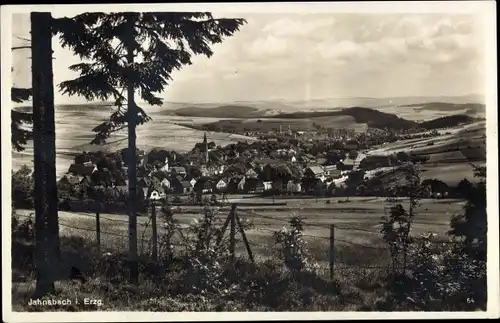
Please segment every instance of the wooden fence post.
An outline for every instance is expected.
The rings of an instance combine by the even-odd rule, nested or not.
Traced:
[[[330,230],[330,274],[330,280],[333,280],[334,274],[334,268],[335,254],[334,243],[335,239],[334,237],[335,225],[331,223]]]
[[[236,204],[232,204],[230,216],[230,253],[231,261],[234,261],[235,257],[235,244],[236,224],[235,218],[236,212]]]
[[[235,211],[234,216],[236,219],[239,229],[241,235],[247,250],[249,258],[253,264],[254,262],[253,254],[252,252],[248,241],[242,224],[236,210]]]
[[[157,236],[157,230],[156,211],[156,205],[154,201],[152,201],[152,236],[153,242],[152,251],[152,255],[153,261],[157,262],[158,257],[157,255],[158,251],[157,244],[158,241]]]
[[[96,229],[97,247],[97,252],[99,258],[101,255],[101,245],[100,228],[100,213],[98,210],[96,213]]]

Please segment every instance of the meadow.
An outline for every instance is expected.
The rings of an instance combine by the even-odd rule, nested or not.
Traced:
[[[100,106],[85,105],[81,106],[57,106],[55,115],[56,121],[56,171],[58,179],[67,172],[74,159],[74,155],[83,151],[116,151],[127,147],[126,129],[114,134],[105,145],[89,145],[90,141],[94,138],[93,128],[105,120],[111,112],[111,108],[107,106]],[[147,150],[154,148],[161,148],[183,152],[191,150],[195,144],[202,141],[204,132],[175,124],[172,119],[194,119],[174,116],[163,115],[161,110],[151,108],[147,111],[153,119],[146,125],[137,127],[137,144],[140,149]],[[33,148],[31,140],[24,151],[20,152],[13,151],[11,161],[14,172],[25,164],[32,168],[33,162]],[[236,134],[209,132],[206,137],[218,145],[227,145],[242,140],[255,140],[252,138]],[[211,122],[217,120],[209,118],[194,118],[199,122]]]
[[[85,297],[99,298],[104,303],[100,306],[84,307],[85,311],[136,310],[161,311],[288,311],[292,310],[323,311],[356,311],[407,310],[412,307],[404,302],[396,302],[389,297],[386,279],[390,264],[389,250],[382,240],[379,222],[388,203],[382,198],[349,197],[348,201],[344,198],[275,199],[275,206],[268,198],[243,198],[247,203],[237,208],[239,219],[249,221],[253,226],[245,231],[257,266],[247,270],[248,256],[240,234],[236,233],[236,254],[243,281],[255,277],[266,277],[277,284],[253,301],[248,301],[250,296],[245,293],[236,297],[226,290],[220,297],[211,297],[202,293],[176,294],[174,281],[183,277],[177,277],[174,270],[168,274],[169,279],[165,282],[162,277],[151,276],[147,263],[151,250],[151,223],[147,215],[138,216],[140,258],[146,261],[141,273],[141,282],[138,287],[128,286],[125,281],[124,261],[128,245],[127,233],[128,221],[126,215],[100,214],[101,239],[100,250],[101,256],[97,256],[96,220],[94,214],[59,212],[62,256],[88,275],[88,281],[84,284],[68,280],[56,281],[57,296],[78,299]],[[272,232],[289,226],[288,222],[293,214],[300,214],[305,223],[304,237],[310,255],[319,265],[317,278],[289,278],[285,269],[275,264],[281,261],[274,247]],[[414,236],[430,232],[438,234],[438,240],[446,241],[450,215],[462,212],[463,200],[438,200],[424,199],[418,209],[413,231]],[[12,303],[14,311],[41,310],[25,306],[35,285],[34,272],[17,264],[13,269]],[[201,206],[184,206],[172,209],[182,231],[201,214]],[[335,255],[334,280],[329,279],[329,226],[335,224]],[[159,255],[162,253],[161,239],[166,232],[161,213],[158,212]],[[221,225],[229,213],[229,204],[218,208],[217,224]],[[175,249],[181,250],[186,246],[177,234],[172,241]],[[19,218],[27,218],[33,210],[15,210]],[[69,310],[78,311],[84,308],[72,305]],[[52,310],[68,310],[63,307]],[[252,201],[260,205],[249,205]]]
[[[316,260],[326,265],[329,260],[328,250],[329,246],[330,225],[335,224],[335,236],[338,262],[349,265],[372,266],[388,265],[388,252],[380,233],[380,221],[388,205],[385,198],[368,197],[341,198],[275,199],[273,204],[272,198],[245,198],[245,204],[237,208],[238,216],[250,222],[252,226],[245,232],[254,254],[260,258],[272,258],[273,232],[289,226],[288,222],[294,214],[303,217],[305,222],[304,235]],[[451,215],[462,212],[464,203],[460,200],[443,199],[439,200],[425,199],[417,210],[417,215],[413,229],[414,236],[430,232],[437,233],[439,240],[446,240]],[[112,251],[125,251],[128,245],[128,219],[126,215],[108,214],[100,214],[101,249]],[[67,212],[59,211],[60,235],[80,236],[92,241],[96,242],[96,214]],[[202,208],[198,206],[172,206],[174,217],[181,227],[186,227],[202,215]],[[139,239],[144,240],[140,244],[145,253],[150,242],[152,231],[149,215],[138,216]],[[222,224],[228,215],[230,206],[217,207],[218,224]],[[158,235],[161,236],[165,231],[160,211],[158,211]],[[30,216],[31,210],[16,210],[16,214],[22,217]],[[240,252],[246,252],[240,236],[237,247]],[[250,203],[260,203],[254,206]],[[359,253],[365,254],[360,258]]]

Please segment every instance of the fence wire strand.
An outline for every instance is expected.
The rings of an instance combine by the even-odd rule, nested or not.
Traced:
[[[248,216],[271,220],[277,222],[285,224],[290,224],[290,218],[287,219],[278,217],[274,217],[258,213],[253,210],[238,208],[237,212]],[[390,267],[388,266],[356,265],[347,263],[339,259],[335,259],[335,268],[342,269],[350,269],[354,268],[365,269],[385,269]],[[370,250],[389,250],[387,245],[380,246],[363,244],[334,237],[334,241]],[[137,225],[144,228],[143,232],[138,232],[137,236],[138,242],[145,243],[151,243],[153,237],[144,238],[146,231],[151,225],[150,221],[143,223],[137,223]],[[352,226],[343,226],[335,225],[335,230],[344,230],[366,232],[366,233],[377,234],[378,232],[374,230],[369,230]],[[97,233],[96,228],[81,227],[64,223],[59,220],[59,226],[82,231]],[[255,231],[268,233],[271,238],[275,233],[280,231],[280,229],[271,229],[263,227],[252,226],[247,232]],[[272,242],[270,241],[266,244],[257,243],[248,238],[248,245],[268,251],[271,249]],[[104,230],[99,230],[100,235],[107,235],[122,238],[124,242],[128,241],[128,235]],[[317,241],[331,241],[330,237],[317,235],[305,234],[303,232],[302,236]],[[313,228],[330,229],[331,225],[315,223],[311,223],[305,220],[305,228],[311,227]],[[124,219],[115,219],[99,215],[99,221],[108,221],[118,223],[129,223],[129,221]],[[170,245],[177,247],[190,247],[189,244],[171,241]],[[77,213],[77,216],[82,216],[92,218],[97,221],[96,214]],[[179,235],[182,241],[186,241],[182,228],[176,231]],[[33,218],[33,213],[29,215],[15,213],[14,215],[25,218]],[[100,249],[107,251],[119,251],[105,246],[101,244]],[[435,241],[435,243],[441,244],[454,243],[453,241]],[[236,237],[235,241],[241,244],[243,240]],[[157,225],[161,228],[162,224],[159,220]],[[203,213],[203,206],[199,213]],[[150,219],[149,215],[143,218]],[[235,236],[239,236],[238,231]],[[327,246],[325,250],[329,250]]]

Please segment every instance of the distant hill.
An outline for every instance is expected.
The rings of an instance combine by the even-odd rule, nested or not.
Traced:
[[[420,123],[420,127],[430,130],[435,129],[454,127],[460,124],[464,123],[468,123],[478,120],[466,115],[452,115],[450,116],[446,116],[438,118],[433,120],[422,122]]]
[[[419,123],[401,118],[393,114],[383,112],[369,108],[359,107],[353,107],[351,108],[345,108],[339,111],[303,112],[280,114],[274,116],[271,118],[294,119],[300,119],[304,118],[311,119],[329,116],[349,116],[353,118],[356,123],[363,123],[368,125],[368,127],[376,128],[405,129],[417,128],[418,127],[430,130],[443,128],[454,127],[460,124],[475,121],[476,119],[466,115],[455,115],[447,116]]]
[[[452,112],[458,110],[465,110],[476,113],[479,112],[484,112],[486,108],[484,104],[474,103],[466,103],[462,104],[442,102],[431,102],[427,103],[413,104],[403,105],[399,107],[411,107],[423,110],[431,110],[447,112]]]
[[[241,105],[224,105],[217,107],[213,108],[209,108],[189,107],[176,109],[173,114],[177,116],[190,117],[200,117],[223,118],[245,118],[258,117],[262,115],[261,111],[258,109],[253,107]]]
[[[353,118],[356,123],[362,123],[366,124],[370,127],[377,128],[408,129],[417,127],[418,123],[401,118],[393,114],[383,112],[369,108],[359,107],[354,107],[350,108],[345,108],[339,111],[303,112],[280,114],[273,116],[273,118],[294,119],[310,118],[310,119],[329,116],[349,116]]]

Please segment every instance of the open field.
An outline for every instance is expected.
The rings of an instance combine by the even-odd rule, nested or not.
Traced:
[[[294,213],[299,214],[303,217],[306,224],[304,233],[313,254],[318,261],[326,265],[328,261],[329,229],[331,224],[335,224],[336,253],[338,262],[349,265],[364,265],[368,266],[387,265],[389,253],[381,237],[379,223],[387,203],[384,198],[371,198],[351,197],[347,203],[344,198],[298,199],[284,199],[276,198],[275,203],[287,202],[286,206],[272,206],[272,198],[256,198],[242,199],[247,202],[262,203],[267,201],[270,205],[260,206],[244,206],[238,207],[239,218],[250,220],[254,227],[246,231],[247,236],[253,252],[259,258],[272,258],[272,232],[289,226],[287,222]],[[462,212],[463,200],[438,200],[426,199],[418,209],[413,231],[415,236],[429,232],[434,232],[443,240],[447,240],[446,233],[449,228],[450,215]],[[111,251],[126,250],[128,243],[127,237],[128,221],[126,215],[101,214],[101,229],[102,249]],[[95,214],[63,212],[59,212],[61,235],[72,235],[83,236],[95,241]],[[173,207],[175,218],[182,227],[188,226],[193,220],[201,215],[201,207],[196,206]],[[148,247],[151,231],[150,219],[141,215],[138,219],[139,237],[145,241],[138,246],[140,250]],[[229,214],[229,205],[217,209],[221,224]],[[160,237],[165,230],[160,217],[158,221],[158,233]],[[17,209],[16,214],[26,216],[34,211]],[[246,252],[238,234],[240,241],[237,245],[239,252]],[[357,253],[364,254],[363,258],[358,257]],[[328,199],[331,204],[325,204]]]
[[[287,131],[289,127],[292,131],[313,131],[316,129],[315,125],[330,129],[340,128],[353,129],[362,132],[367,129],[366,124],[362,124],[356,123],[352,117],[346,116],[328,116],[326,117],[291,119],[272,118],[244,119],[232,119],[220,120],[216,122],[205,124],[204,127],[220,131],[226,131],[230,130],[239,133],[250,131],[266,132],[271,131],[278,131],[281,125],[283,131]]]
[[[482,138],[486,131],[484,122],[478,122],[472,124],[444,130],[440,133],[449,132],[449,134],[442,134],[438,137],[422,138],[403,140],[383,145],[369,151],[368,154],[375,155],[390,155],[402,151],[407,152],[411,152],[414,154],[426,154],[441,153],[464,148],[469,146],[474,147],[483,147],[485,150],[485,144],[483,138]]]
[[[90,106],[60,106],[56,108],[56,145],[57,149],[56,164],[56,170],[58,178],[65,174],[73,161],[73,155],[84,150],[89,151],[97,150],[108,151],[115,151],[127,147],[126,129],[112,136],[109,140],[107,145],[101,145],[97,146],[89,144],[93,137],[92,129],[109,116],[111,109],[106,106]],[[160,111],[151,109],[150,114],[153,120],[145,125],[137,127],[137,144],[139,149],[146,150],[159,147],[165,149],[175,150],[180,152],[191,150],[197,142],[202,142],[204,132],[174,124],[170,119],[180,119],[180,117],[162,115]],[[17,170],[23,165],[33,166],[33,150],[32,141],[30,141],[24,152],[12,152],[12,169]],[[218,145],[225,145],[242,140],[254,140],[253,138],[235,134],[212,132],[207,132],[207,139],[214,142]],[[202,122],[210,122],[215,120],[208,118],[201,118]]]
[[[347,115],[325,116],[317,116],[312,118],[290,119],[272,119],[267,116],[261,119],[260,123],[257,118],[223,120],[209,116],[199,117],[186,117],[176,116],[172,113],[177,107],[186,108],[190,105],[178,103],[166,109],[146,108],[153,120],[147,124],[137,128],[137,144],[140,149],[164,148],[179,151],[186,151],[192,149],[196,143],[202,140],[204,131],[193,129],[188,124],[201,124],[217,122],[219,126],[216,131],[207,133],[208,140],[220,145],[224,145],[242,140],[255,140],[254,138],[223,132],[233,128],[238,131],[263,129],[279,129],[280,123],[285,131],[289,124],[291,129],[313,129],[317,125],[328,128],[351,128],[361,132],[367,129],[367,123],[356,123],[353,117]],[[98,150],[117,150],[127,147],[126,132],[123,131],[111,137],[106,145],[93,146],[88,143],[93,137],[92,129],[109,116],[112,108],[102,105],[80,105],[78,106],[57,106],[56,111],[56,117],[57,177],[62,176],[68,169],[73,160],[74,154],[85,150],[89,151]],[[457,130],[453,129],[446,129],[453,134],[439,137],[412,141],[403,141],[378,148],[370,152],[371,154],[392,153],[399,151],[412,150],[416,152],[425,153],[430,149],[439,150],[438,146],[442,146],[444,151],[449,150],[446,145],[454,145],[458,137],[465,138],[475,141],[484,134],[484,121],[471,125],[467,125]],[[23,165],[31,166],[33,162],[33,151],[31,141],[24,152],[12,152],[12,169],[17,170]],[[385,107],[379,109],[386,113],[407,113],[406,108]],[[431,110],[425,110],[416,114],[420,117],[427,120],[435,116]],[[219,106],[215,104],[205,106],[199,104],[197,108],[200,113]],[[269,106],[264,103],[255,104],[260,111],[264,111]],[[293,108],[282,111],[294,112]],[[433,141],[433,146],[424,146]],[[178,125],[185,122],[186,126]],[[327,109],[331,112],[336,109]]]

